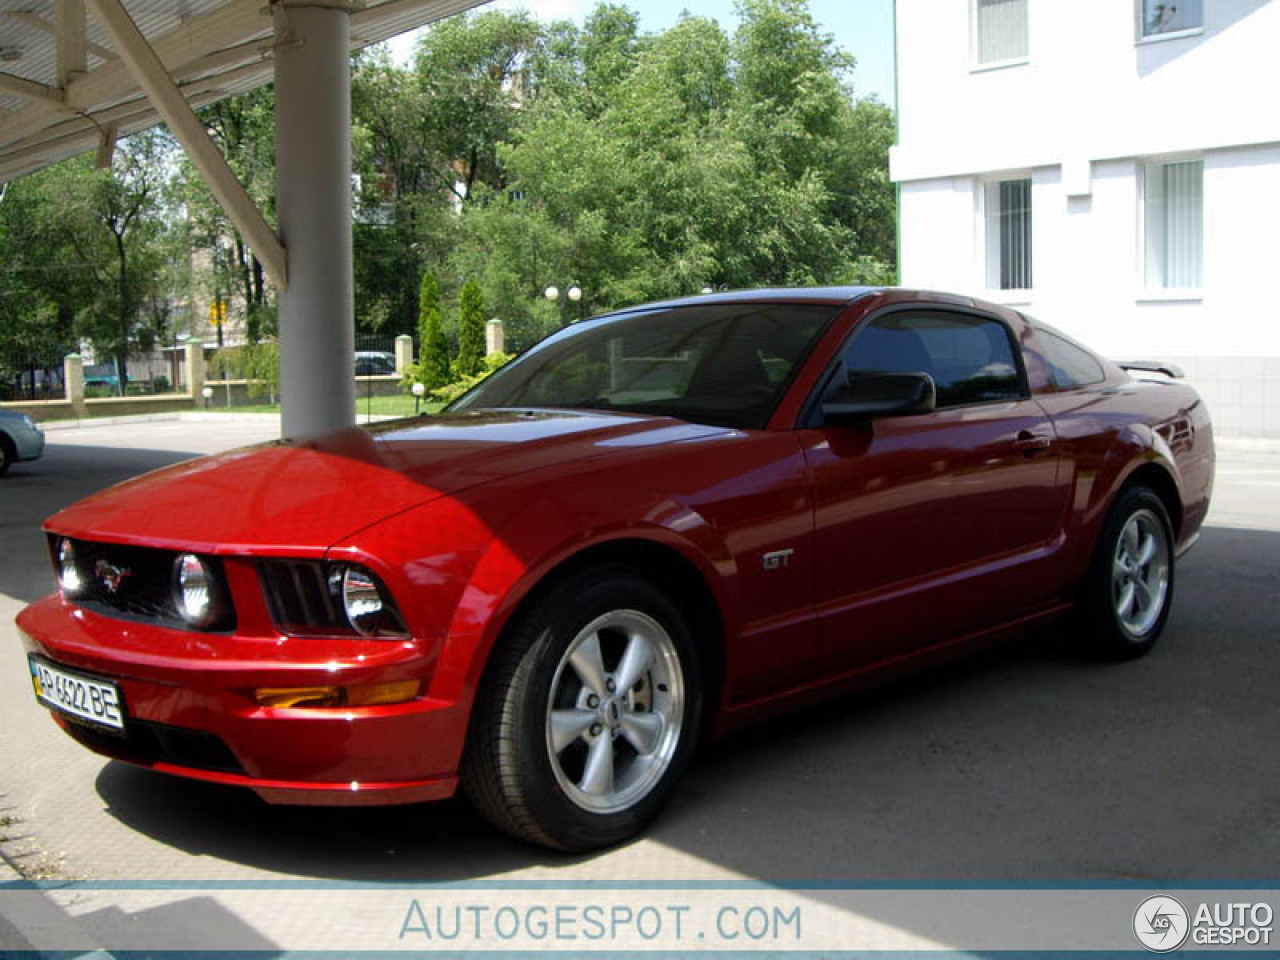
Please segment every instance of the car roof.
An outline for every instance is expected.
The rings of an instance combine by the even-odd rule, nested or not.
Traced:
[[[745,290],[723,291],[638,305],[613,312],[607,316],[616,316],[630,313],[677,307],[739,303],[790,303],[844,305],[863,296],[887,288],[849,285],[794,288],[766,288]]]

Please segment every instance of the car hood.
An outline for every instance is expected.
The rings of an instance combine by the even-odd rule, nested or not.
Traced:
[[[496,479],[564,462],[604,456],[631,448],[690,440],[726,431],[667,418],[571,411],[505,410],[445,415],[343,430],[303,441],[276,441],[167,467],[100,492],[52,516],[45,529],[67,536],[216,554],[255,553],[284,555],[322,550],[381,520],[439,497]]]

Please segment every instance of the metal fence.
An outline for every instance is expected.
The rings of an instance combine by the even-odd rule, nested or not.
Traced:
[[[0,365],[0,402],[9,402],[51,400],[64,400],[66,395],[61,365],[55,367],[43,366],[38,358],[27,358],[18,362],[11,362]]]

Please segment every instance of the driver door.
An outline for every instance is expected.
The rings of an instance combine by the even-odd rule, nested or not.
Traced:
[[[1059,477],[1057,443],[1050,420],[1028,393],[1012,333],[1002,321],[986,315],[916,307],[884,313],[860,325],[840,356],[843,370],[855,378],[860,372],[931,374],[937,389],[937,409],[927,414],[879,417],[854,426],[818,424],[800,433],[814,489],[816,556],[815,590],[825,670],[834,674],[858,669],[1027,615],[1048,598],[1042,569],[1066,511],[1066,490]]]

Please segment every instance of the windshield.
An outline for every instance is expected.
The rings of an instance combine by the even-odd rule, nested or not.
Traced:
[[[622,411],[675,417],[691,422],[742,428],[764,428],[792,377],[839,307],[824,305],[740,303],[660,309],[604,318],[574,325],[546,339],[455,402],[450,410],[522,407],[544,407]]]

